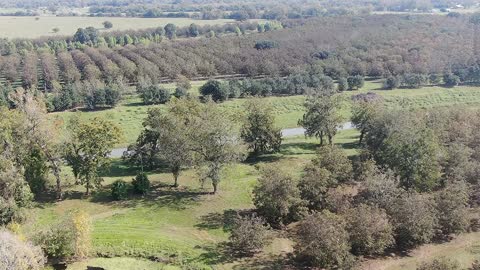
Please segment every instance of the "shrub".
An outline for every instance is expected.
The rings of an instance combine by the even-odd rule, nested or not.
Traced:
[[[80,211],[75,213],[72,217],[72,228],[74,232],[75,240],[75,258],[79,259],[88,257],[91,247],[91,230],[92,232],[91,222],[89,216],[84,211]]]
[[[426,76],[422,74],[405,74],[404,76],[403,74],[402,83],[403,85],[409,88],[416,89],[420,88],[424,85],[426,84],[427,80]]]
[[[171,97],[170,92],[166,89],[162,87],[155,85],[152,85],[148,86],[139,88],[139,91],[144,104],[150,105],[153,104],[163,104],[167,103],[170,99]]]
[[[341,217],[326,211],[320,213],[316,213],[305,218],[299,225],[297,236],[297,244],[295,250],[298,259],[308,262],[314,266],[330,269],[334,268],[349,269],[353,262],[353,257],[350,253],[349,237],[345,227],[345,222]]]
[[[426,263],[425,262],[421,264],[417,268],[417,270],[459,270],[461,269],[459,264],[457,261],[453,261],[445,258],[442,258],[438,259],[434,259],[433,261]]]
[[[442,76],[438,74],[430,74],[429,76],[429,80],[430,84],[437,85],[441,83],[442,81]]]
[[[387,89],[391,90],[395,89],[399,87],[401,82],[399,78],[394,76],[389,76],[384,82],[384,88]]]
[[[428,243],[431,241],[435,234],[438,223],[436,212],[433,200],[429,196],[415,193],[410,193],[397,200],[390,214],[392,217],[395,230],[395,236],[397,245],[401,248],[412,248],[422,244]]]
[[[351,194],[351,190],[348,189],[348,186],[340,186],[336,188],[330,188],[327,193],[325,197],[325,209],[331,212],[339,214],[344,214],[352,207],[353,203],[353,197]]]
[[[13,166],[4,171],[0,170],[0,185],[2,192],[0,192],[0,226],[5,225],[13,221],[19,222],[24,218],[24,214],[22,210],[23,207],[29,206],[33,198],[33,195],[29,186],[25,181],[23,176]]]
[[[31,243],[22,241],[19,237],[8,231],[4,230],[0,230],[0,269],[16,269],[21,270],[25,269],[34,270],[38,270],[43,269],[44,265],[46,262],[44,255],[40,247],[35,246]]]
[[[115,107],[117,105],[121,98],[121,95],[119,90],[115,88],[111,87],[107,87],[105,90],[105,104],[111,107]]]
[[[347,216],[348,223],[347,227],[350,234],[350,242],[352,246],[352,252],[357,255],[367,255],[382,254],[384,250],[394,244],[393,227],[390,223],[387,215],[385,211],[375,206],[370,206],[362,204],[348,211]]]
[[[104,28],[109,29],[111,29],[113,27],[113,23],[109,21],[107,21],[103,22],[103,24]]]
[[[444,235],[448,235],[452,233],[458,233],[463,232],[467,229],[469,224],[468,213],[468,209],[469,193],[467,184],[463,181],[460,181],[448,184],[446,188],[436,193],[435,198],[436,206],[438,213],[440,229]]]
[[[316,157],[312,160],[311,167],[318,168],[324,168],[330,173],[332,178],[338,183],[343,183],[351,180],[353,170],[351,161],[348,158],[343,150],[335,146],[323,146],[318,149]]]
[[[180,98],[184,97],[188,95],[188,90],[185,88],[181,87],[177,87],[175,90],[174,94],[173,94],[176,98]]]
[[[229,93],[228,88],[219,81],[215,80],[209,80],[209,81],[200,87],[200,91],[201,95],[205,97],[207,96],[211,96],[212,100],[216,102],[220,101],[224,101],[228,99]]]
[[[265,222],[262,218],[254,216],[250,216],[242,217],[238,216],[235,220],[230,237],[230,242],[234,250],[242,254],[252,254],[256,251],[262,249],[266,243],[268,238],[268,228],[265,224]]]
[[[264,50],[278,48],[279,46],[279,45],[276,41],[266,40],[262,40],[260,41],[256,41],[254,48],[258,50]]]
[[[363,87],[364,85],[364,80],[363,76],[359,75],[354,75],[356,76],[351,76],[347,78],[348,86],[349,90],[359,89]]]
[[[454,87],[459,85],[460,83],[460,77],[456,75],[449,73],[444,75],[444,80],[445,86],[450,87]]]
[[[319,168],[312,166],[307,166],[298,186],[300,191],[301,198],[306,201],[309,208],[315,210],[320,210],[325,209],[326,205],[326,198],[329,188],[336,186],[337,182],[331,177],[331,173],[327,170],[323,168]]]
[[[372,173],[364,176],[366,180],[360,188],[357,198],[360,202],[371,205],[377,206],[381,208],[386,210],[389,215],[392,211],[396,201],[401,197],[404,192],[404,190],[398,187],[399,182],[398,180],[391,171],[383,172],[376,170]]]
[[[299,219],[301,212],[301,201],[298,187],[296,182],[290,174],[278,166],[265,166],[262,170],[258,184],[254,189],[254,203],[260,214],[267,219],[268,222],[275,225],[282,225]]]
[[[51,259],[57,261],[62,261],[70,258],[75,255],[75,233],[72,227],[71,222],[65,221],[58,224],[54,224],[49,228],[37,234],[34,240],[35,243],[40,246],[47,256]]]
[[[138,174],[137,175],[132,181],[132,184],[135,192],[139,194],[145,195],[150,189],[150,182],[146,173],[142,172]]]
[[[47,229],[38,233],[34,238],[34,242],[39,245],[48,257],[49,258],[57,262],[68,260],[74,258],[79,259],[88,257],[91,246],[91,232],[92,230],[90,220],[87,214],[82,211],[80,211],[66,217],[62,222],[52,225]]]
[[[122,180],[117,180],[112,184],[111,193],[114,200],[123,200],[127,198],[128,196],[128,186],[126,182]]]
[[[348,90],[348,82],[346,78],[339,78],[338,81],[338,91],[344,91]]]

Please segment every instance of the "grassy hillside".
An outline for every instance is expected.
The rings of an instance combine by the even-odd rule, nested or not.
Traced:
[[[68,17],[40,16],[38,20],[34,17],[27,16],[23,17],[7,16],[0,16],[0,38],[34,38],[42,36],[61,35],[73,35],[77,29],[92,26],[96,28],[103,29],[102,23],[107,20],[112,22],[114,27],[108,31],[137,29],[141,29],[164,26],[170,22],[180,27],[189,25],[194,22],[199,25],[214,24],[222,24],[234,21],[225,19],[213,20],[196,20],[188,18],[132,18],[110,17]],[[57,27],[61,30],[57,33],[53,33],[52,29]]]

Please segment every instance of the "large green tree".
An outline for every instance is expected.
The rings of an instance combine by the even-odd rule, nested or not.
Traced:
[[[246,156],[247,147],[242,141],[237,127],[232,119],[212,101],[201,104],[195,100],[193,106],[199,106],[193,117],[190,116],[188,124],[190,128],[189,138],[193,143],[192,149],[194,156],[194,160],[197,165],[202,180],[210,180],[213,186],[213,193],[217,192],[222,170],[226,165],[244,160]]]
[[[156,108],[149,110],[147,119],[144,122],[145,132],[155,134],[153,137],[156,141],[149,145],[154,146],[155,156],[166,164],[167,164],[174,178],[174,186],[178,187],[178,178],[182,169],[191,165],[193,161],[192,151],[191,153],[192,143],[188,136],[189,127],[184,120],[181,115],[173,113],[177,108],[174,106],[182,106],[180,102],[176,102],[169,104],[167,111]]]
[[[70,138],[67,147],[67,156],[71,156],[78,162],[74,166],[78,173],[80,183],[85,185],[86,189],[86,195],[89,195],[92,188],[100,186],[102,181],[99,175],[100,170],[108,164],[108,156],[115,144],[119,142],[121,138],[121,133],[119,128],[112,122],[102,118],[97,117],[87,121],[77,118],[68,126]]]
[[[249,148],[255,155],[278,151],[280,147],[282,139],[281,130],[275,127],[275,117],[271,106],[256,98],[248,101],[245,107],[247,114],[246,118],[244,121],[241,132],[241,136],[245,142],[249,145]]]
[[[305,128],[305,135],[311,137],[315,136],[320,139],[320,144],[323,145],[325,136],[328,140],[329,144],[333,144],[333,138],[336,134],[339,127],[340,127],[344,120],[340,112],[342,105],[342,101],[339,95],[323,94],[308,96],[305,104],[306,112],[298,124]]]

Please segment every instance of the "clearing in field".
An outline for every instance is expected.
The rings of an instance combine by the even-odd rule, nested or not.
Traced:
[[[173,23],[179,27],[187,26],[193,23],[200,25],[207,25],[222,24],[230,22],[234,22],[234,20],[223,19],[215,20],[196,20],[188,18],[130,18],[108,17],[56,17],[52,16],[30,17],[0,16],[0,38],[35,38],[43,36],[62,35],[73,35],[77,29],[92,26],[99,29],[103,29],[103,21],[109,21],[113,23],[113,28],[108,31],[120,30],[141,29],[164,26],[169,23]],[[60,30],[56,33],[52,32],[55,27]]]

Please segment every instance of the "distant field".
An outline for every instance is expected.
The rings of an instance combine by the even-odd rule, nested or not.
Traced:
[[[221,24],[229,22],[233,22],[233,20],[222,19],[216,20],[197,20],[186,18],[129,18],[107,17],[66,17],[40,16],[38,21],[35,17],[24,17],[0,16],[0,38],[34,38],[42,36],[63,35],[73,35],[78,28],[92,26],[100,29],[104,29],[102,23],[107,20],[112,22],[114,26],[110,31],[120,30],[139,29],[149,28],[162,26],[171,23],[181,27],[190,25],[191,23],[195,23],[199,25],[216,24]],[[52,28],[58,28],[61,30],[57,33],[53,33]]]

